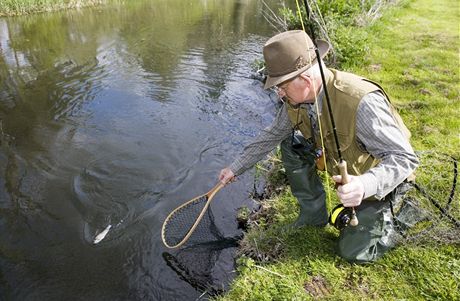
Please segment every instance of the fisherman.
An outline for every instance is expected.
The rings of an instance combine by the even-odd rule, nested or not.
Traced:
[[[395,226],[391,214],[391,201],[397,197],[405,182],[413,173],[418,164],[418,160],[409,142],[410,133],[393,107],[385,91],[377,84],[354,74],[327,68],[322,60],[330,49],[330,44],[322,40],[316,41],[320,59],[315,56],[315,47],[311,39],[304,31],[294,30],[278,34],[268,40],[262,49],[268,73],[264,89],[274,88],[280,98],[284,102],[271,125],[263,130],[228,167],[221,170],[218,180],[226,184],[261,160],[279,144],[283,162],[291,189],[300,206],[300,214],[292,226],[324,226],[329,222],[324,188],[316,170],[326,158],[326,169],[338,186],[337,191],[338,198],[345,208],[354,207],[360,224],[355,227],[349,225],[341,230],[338,243],[338,253],[348,261],[362,263],[376,260],[394,245]],[[348,164],[349,183],[343,184],[338,168],[339,158],[325,95],[325,88],[329,97],[342,157]],[[323,85],[319,63],[323,66],[325,81]],[[324,149],[321,142],[323,137]]]

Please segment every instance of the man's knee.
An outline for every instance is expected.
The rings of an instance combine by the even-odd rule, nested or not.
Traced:
[[[354,227],[350,225],[341,230],[338,245],[338,252],[341,257],[350,262],[361,263],[371,262],[377,260],[395,245],[395,233],[393,223],[387,204],[377,201],[373,201],[364,205],[362,209],[357,211],[359,222],[358,226]]]
[[[347,261],[353,263],[366,263],[375,261],[383,255],[383,253],[378,251],[378,247],[377,244],[371,244],[373,243],[358,246],[351,244],[347,243],[343,245],[339,243],[338,251],[338,255],[345,259]]]

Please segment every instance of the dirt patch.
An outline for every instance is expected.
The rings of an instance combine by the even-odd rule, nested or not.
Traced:
[[[346,279],[345,286],[351,289],[352,290],[356,290],[367,295],[371,294],[367,283],[364,279],[362,275],[358,273],[351,272],[347,277]]]
[[[318,275],[315,275],[310,281],[305,283],[304,286],[305,291],[314,298],[317,299],[324,297],[325,297],[330,294],[330,289],[329,291],[328,285],[326,281],[322,276]]]
[[[382,69],[382,65],[380,64],[372,64],[370,65],[369,65],[368,69],[373,72],[377,72],[381,70]]]

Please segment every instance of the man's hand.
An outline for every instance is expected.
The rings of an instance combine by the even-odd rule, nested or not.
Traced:
[[[336,183],[340,185],[337,189],[337,195],[340,200],[345,207],[356,207],[360,205],[362,201],[364,194],[364,186],[359,177],[349,175],[349,183],[342,185],[342,178],[340,175],[336,175],[332,177]]]
[[[229,167],[222,169],[219,176],[219,181],[223,183],[224,184],[226,184],[234,180],[235,178],[235,176],[233,172]]]

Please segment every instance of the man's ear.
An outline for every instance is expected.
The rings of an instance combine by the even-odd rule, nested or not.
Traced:
[[[306,81],[306,82],[309,88],[312,84],[312,78],[306,74],[304,73],[303,73],[299,75],[300,77],[301,78]]]

